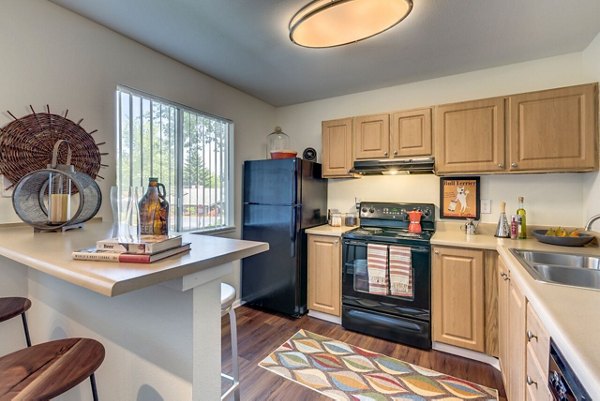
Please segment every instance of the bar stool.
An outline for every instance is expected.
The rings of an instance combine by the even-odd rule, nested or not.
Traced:
[[[74,387],[89,377],[91,384],[94,401],[98,401],[97,392],[94,373],[101,364],[105,355],[104,347],[97,340],[82,338],[68,338],[43,343],[0,357],[0,401],[18,400],[37,401],[46,401],[59,395]]]
[[[240,401],[239,376],[238,351],[237,342],[237,329],[235,312],[232,306],[235,299],[236,293],[235,288],[230,285],[225,283],[221,283],[221,316],[229,314],[231,338],[232,362],[232,376],[221,373],[222,377],[232,382],[232,384],[227,391],[222,394],[221,400],[226,400],[233,392],[235,401]]]
[[[26,318],[25,313],[31,306],[31,302],[29,299],[20,297],[2,297],[0,300],[0,322],[2,322],[11,319],[16,316],[21,315],[24,331],[27,346],[31,348],[31,342]]]

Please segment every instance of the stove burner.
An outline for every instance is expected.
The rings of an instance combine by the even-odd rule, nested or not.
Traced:
[[[374,235],[383,233],[383,229],[382,228],[374,227],[361,227],[353,231],[357,233],[357,234],[364,235]]]

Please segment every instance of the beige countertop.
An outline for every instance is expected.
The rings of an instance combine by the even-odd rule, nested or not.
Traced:
[[[431,241],[432,245],[440,245],[492,250],[496,250],[511,270],[511,278],[516,281],[540,317],[549,333],[565,356],[592,398],[600,400],[600,342],[597,337],[600,332],[600,291],[577,288],[540,282],[533,279],[509,250],[513,248],[572,253],[600,256],[600,248],[596,245],[581,247],[567,247],[544,244],[534,239],[516,240],[495,238],[489,230],[484,229],[482,234],[467,236],[454,224],[439,227]]]
[[[340,237],[343,233],[352,230],[358,227],[356,226],[348,227],[350,226],[333,227],[328,224],[310,228],[306,230],[307,234],[319,235],[332,236]]]
[[[31,227],[27,226],[0,228],[0,255],[37,270],[106,296],[115,296],[182,277],[208,268],[237,260],[268,250],[268,243],[248,241],[187,233],[183,234],[183,242],[191,242],[191,252],[179,256],[175,256],[150,264],[74,261],[71,256],[71,251],[94,246],[97,240],[111,237],[111,227],[110,223],[88,222],[83,228],[64,232],[45,232],[35,233]]]

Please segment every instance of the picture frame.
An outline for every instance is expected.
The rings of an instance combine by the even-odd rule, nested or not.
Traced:
[[[469,176],[467,177],[440,177],[440,218],[445,219],[471,219],[480,220],[480,177],[476,176]]]

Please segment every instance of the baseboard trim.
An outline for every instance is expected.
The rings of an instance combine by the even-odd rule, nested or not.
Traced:
[[[341,317],[335,316],[317,311],[309,310],[308,315],[308,316],[316,318],[322,320],[337,324],[341,324]]]
[[[458,347],[437,342],[432,342],[432,349],[443,352],[463,357],[485,363],[495,368],[500,372],[500,367],[498,359],[489,355],[474,351]]]

